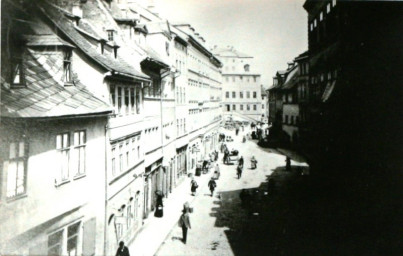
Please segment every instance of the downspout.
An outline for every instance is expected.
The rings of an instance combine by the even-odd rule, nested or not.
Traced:
[[[104,171],[105,178],[104,183],[105,205],[104,214],[105,212],[104,227],[104,255],[107,255],[107,247],[106,249],[107,241],[107,224],[108,220],[107,213],[108,200],[107,191],[107,173],[108,167],[107,162],[108,164],[108,160],[107,156],[108,156],[107,152],[108,140],[107,136],[108,130],[108,124],[106,124],[105,127],[105,173]],[[108,116],[108,120],[109,122],[109,118]]]
[[[107,122],[107,123],[104,128],[105,130],[105,159],[104,184],[104,190],[105,198],[104,196],[105,203],[104,201],[105,206],[104,211],[104,250],[104,255],[107,255],[107,221],[108,223],[107,212],[108,201],[107,190],[107,183],[108,174],[107,176],[108,164],[107,166],[108,160],[107,155],[108,143],[108,139],[107,135],[108,131],[109,116],[108,115]],[[103,80],[105,84],[105,78],[112,75],[112,71],[108,71],[103,76]],[[107,88],[109,92],[110,90],[109,86],[108,85]]]

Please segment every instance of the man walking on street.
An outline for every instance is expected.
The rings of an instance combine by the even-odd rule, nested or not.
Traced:
[[[116,253],[116,256],[130,256],[130,254],[128,249],[125,245],[124,247],[124,242],[122,241],[119,243],[119,247]]]
[[[184,244],[186,244],[187,238],[187,232],[191,227],[190,220],[189,216],[188,209],[184,208],[182,212],[182,214],[179,220],[179,225],[182,229],[183,240]]]
[[[208,184],[208,186],[211,192],[211,197],[213,197],[214,192],[215,188],[217,185],[213,177],[211,177],[211,179]]]

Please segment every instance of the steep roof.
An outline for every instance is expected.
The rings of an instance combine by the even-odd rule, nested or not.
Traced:
[[[289,74],[288,72],[287,77],[285,82],[282,86],[281,88],[284,89],[291,89],[298,81],[298,65],[296,65],[292,68],[294,69],[289,70]]]
[[[24,61],[24,78],[26,82],[26,88],[11,89],[4,79],[1,79],[1,111],[0,115],[3,117],[22,118],[37,118],[52,117],[75,116],[95,115],[112,113],[112,108],[106,103],[99,99],[86,89],[84,85],[78,82],[73,86],[69,86],[65,87],[55,76],[55,71],[49,70],[57,66],[59,60],[57,56],[47,55],[42,54],[36,55],[29,51]]]
[[[144,79],[149,80],[149,76],[137,70],[131,65],[126,62],[123,58],[118,55],[116,59],[109,55],[104,54],[100,54],[96,48],[90,43],[87,40],[80,32],[75,29],[75,25],[68,19],[65,16],[65,11],[63,11],[59,8],[48,3],[40,0],[37,4],[39,8],[43,13],[47,17],[56,25],[58,29],[64,33],[76,46],[88,56],[100,65],[109,71],[117,72],[123,75],[140,79]]]

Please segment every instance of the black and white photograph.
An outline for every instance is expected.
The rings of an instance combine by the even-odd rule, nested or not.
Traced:
[[[1,0],[0,125],[0,256],[342,256],[394,256],[403,255],[403,137],[402,133],[403,43],[403,1],[394,0]]]

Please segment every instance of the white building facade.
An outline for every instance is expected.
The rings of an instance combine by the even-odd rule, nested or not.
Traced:
[[[235,50],[233,47],[221,48],[214,47],[213,51],[223,64],[222,74],[223,78],[222,100],[223,112],[226,114],[239,114],[243,117],[250,120],[261,121],[264,110],[264,106],[262,109],[261,82],[261,75],[257,73],[253,57]]]

